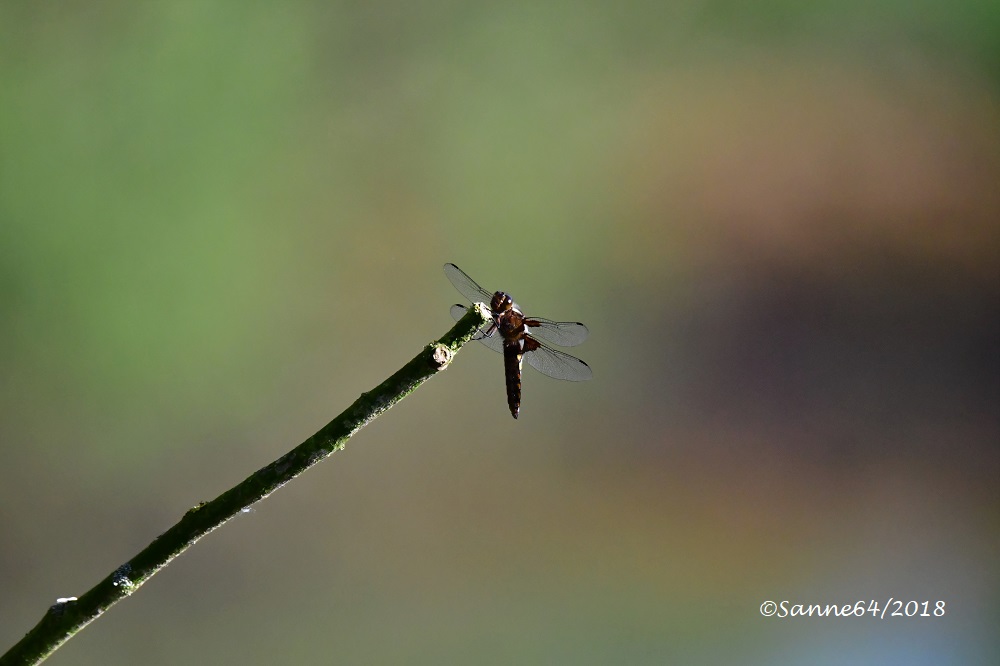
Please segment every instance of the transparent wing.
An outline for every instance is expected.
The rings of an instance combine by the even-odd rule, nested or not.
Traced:
[[[491,349],[502,353],[502,338],[495,330],[495,323],[492,322],[485,325],[473,336],[472,340],[478,340]],[[456,304],[451,307],[450,313],[454,320],[458,320],[465,315],[468,310],[466,306]]]
[[[536,349],[525,353],[524,360],[530,365],[543,374],[556,379],[571,381],[583,381],[591,379],[593,375],[592,371],[584,361],[572,356],[545,346],[541,346]]]
[[[450,263],[444,264],[444,271],[446,276],[456,289],[472,303],[481,302],[485,302],[488,306],[492,299],[493,294],[485,290],[481,287],[470,277],[455,265]]]
[[[589,331],[585,325],[579,322],[558,322],[538,317],[529,317],[524,320],[528,333],[534,337],[557,345],[566,347],[579,345],[587,339]]]

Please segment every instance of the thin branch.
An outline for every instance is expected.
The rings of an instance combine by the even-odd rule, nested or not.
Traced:
[[[426,348],[396,373],[370,392],[364,393],[341,414],[301,444],[210,502],[200,504],[186,512],[179,522],[158,537],[142,551],[122,565],[78,599],[61,599],[47,611],[39,623],[0,658],[0,666],[26,666],[40,663],[70,638],[116,603],[134,593],[142,584],[198,540],[344,446],[351,436],[413,391],[426,380],[447,367],[456,353],[488,319],[488,313],[480,307],[470,309],[446,335]]]

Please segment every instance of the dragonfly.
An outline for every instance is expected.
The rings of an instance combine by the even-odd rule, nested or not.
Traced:
[[[589,331],[581,322],[559,322],[539,317],[526,317],[508,293],[500,291],[489,293],[453,263],[443,265],[446,276],[461,294],[474,304],[480,302],[487,304],[493,319],[479,330],[473,338],[493,350],[503,354],[508,405],[513,418],[518,419],[521,399],[521,373],[523,360],[543,374],[556,379],[572,381],[584,381],[592,378],[592,371],[584,361],[550,347],[546,343],[567,347],[579,345],[588,337]],[[456,321],[466,314],[469,307],[457,304],[451,307],[450,313]]]

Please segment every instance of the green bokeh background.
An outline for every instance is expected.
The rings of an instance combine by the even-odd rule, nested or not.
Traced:
[[[206,539],[56,653],[52,664],[308,663],[386,664],[997,664],[1000,595],[1000,5],[996,1],[748,2],[690,1],[656,3],[4,2],[0,13],[0,651],[17,640],[57,597],[81,594],[167,528],[192,505],[215,496],[298,443],[452,326],[447,307],[459,299],[440,267],[454,261],[489,289],[509,290],[531,315],[586,321],[592,338],[576,351],[596,372],[585,385],[551,381],[527,370],[521,419],[507,414],[499,355],[471,345],[448,370],[356,436],[348,448]],[[757,610],[766,599],[840,604],[891,598],[948,602],[944,618],[767,620]]]

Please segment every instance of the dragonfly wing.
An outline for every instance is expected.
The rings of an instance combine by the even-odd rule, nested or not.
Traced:
[[[579,322],[558,322],[538,317],[526,317],[525,324],[528,333],[534,337],[557,345],[566,347],[579,345],[587,339],[589,331],[585,325]]]
[[[495,326],[491,325],[485,331],[481,330],[480,331],[475,339],[479,341],[489,348],[499,353],[503,353],[503,341],[501,336],[496,331]]]
[[[493,294],[486,291],[471,278],[454,264],[449,263],[444,265],[444,271],[446,276],[459,292],[473,303],[480,302],[484,302],[488,305],[490,304]]]
[[[572,356],[545,346],[540,346],[536,349],[525,353],[524,360],[530,365],[543,374],[556,379],[571,381],[583,381],[591,379],[593,375],[592,370],[584,361]]]

